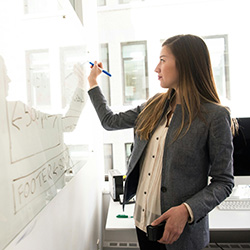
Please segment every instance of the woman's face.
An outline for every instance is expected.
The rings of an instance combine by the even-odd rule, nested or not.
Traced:
[[[155,70],[156,73],[158,73],[158,79],[162,88],[174,88],[175,90],[178,88],[179,82],[179,74],[176,67],[176,61],[174,56],[171,51],[167,46],[163,46],[161,50],[160,57],[160,61],[157,66]]]

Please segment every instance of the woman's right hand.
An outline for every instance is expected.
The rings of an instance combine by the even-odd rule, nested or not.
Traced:
[[[91,71],[89,76],[88,77],[89,84],[90,88],[91,88],[98,85],[97,80],[97,78],[102,72],[100,68],[103,68],[103,66],[101,62],[99,63],[98,64],[96,60],[94,63],[94,66],[91,66]]]

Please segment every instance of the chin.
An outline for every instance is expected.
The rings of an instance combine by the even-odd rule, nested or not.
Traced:
[[[160,84],[161,88],[164,88],[165,89],[170,87],[166,86],[167,85],[162,83]]]

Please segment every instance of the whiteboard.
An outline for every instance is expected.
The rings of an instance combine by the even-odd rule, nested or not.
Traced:
[[[4,249],[8,244],[51,200],[64,186],[68,180],[74,166],[67,147],[63,142],[63,131],[65,131],[65,127],[70,128],[70,118],[71,116],[74,128],[84,105],[84,100],[81,91],[77,93],[77,98],[74,96],[71,105],[75,111],[68,110],[69,117],[65,117],[57,114],[47,114],[30,107],[19,101],[13,101],[11,102],[6,100],[7,83],[5,66],[3,61],[0,56],[0,134],[1,138],[0,143],[0,213],[0,249]]]

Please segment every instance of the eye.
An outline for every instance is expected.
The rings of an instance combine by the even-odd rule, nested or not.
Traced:
[[[160,60],[161,62],[165,62],[165,60],[161,58]]]

